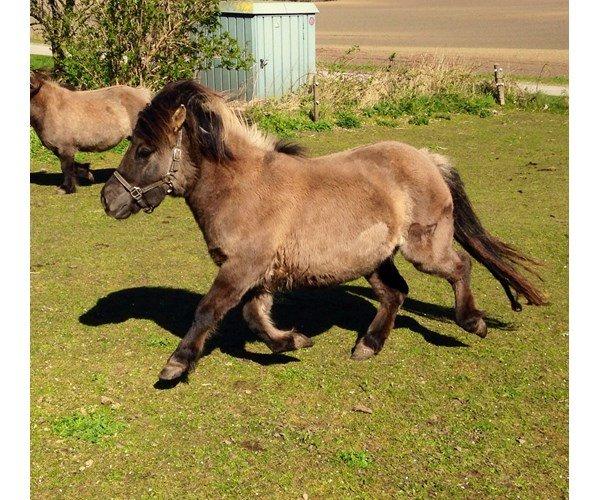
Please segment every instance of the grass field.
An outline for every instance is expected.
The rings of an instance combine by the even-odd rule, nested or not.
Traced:
[[[382,354],[364,363],[351,362],[348,355],[356,337],[371,322],[376,305],[365,280],[326,290],[293,293],[279,298],[274,309],[277,324],[295,328],[315,338],[314,348],[276,357],[245,328],[238,310],[229,315],[189,382],[164,391],[154,387],[158,371],[190,323],[196,303],[217,274],[190,213],[182,200],[167,199],[153,215],[140,214],[120,223],[105,216],[99,202],[100,183],[80,188],[74,196],[58,196],[54,188],[60,181],[58,162],[31,137],[31,490],[32,498],[302,498],[385,498],[389,497],[554,498],[567,496],[568,450],[568,322],[567,115],[539,112],[509,111],[487,118],[463,115],[417,127],[386,128],[372,126],[300,136],[315,156],[383,139],[397,139],[452,155],[481,218],[493,232],[546,262],[543,274],[551,305],[513,314],[498,284],[478,265],[473,272],[473,288],[480,305],[487,311],[491,328],[486,340],[464,333],[451,320],[452,294],[446,282],[419,273],[400,258],[396,261],[412,290]],[[87,155],[101,182],[119,161],[119,152]],[[352,410],[357,405],[367,406],[372,414]]]
[[[52,69],[53,65],[52,59],[50,56],[30,54],[30,68],[34,70],[47,70]]]

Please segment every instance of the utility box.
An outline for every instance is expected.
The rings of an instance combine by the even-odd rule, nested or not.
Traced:
[[[316,71],[316,15],[319,11],[314,4],[309,2],[271,2],[229,1],[220,3],[220,30],[227,32],[255,59],[250,70],[231,70],[219,67],[219,61],[215,60],[211,68],[199,71],[197,77],[206,85],[218,91],[227,91],[245,100],[281,96],[296,89],[307,82],[308,76]]]

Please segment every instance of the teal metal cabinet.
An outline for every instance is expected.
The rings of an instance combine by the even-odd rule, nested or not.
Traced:
[[[210,69],[199,71],[197,76],[203,83],[216,90],[229,92],[245,100],[278,96],[295,90],[307,81],[308,76],[316,71],[316,53],[315,36],[317,7],[311,2],[257,2],[241,1],[239,2],[221,2],[221,30],[229,32],[254,58],[254,64],[250,70],[230,70],[219,67],[219,61],[215,60]]]

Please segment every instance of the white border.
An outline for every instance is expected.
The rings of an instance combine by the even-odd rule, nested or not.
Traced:
[[[598,24],[600,8],[596,2],[571,1],[570,8],[570,179],[570,367],[570,495],[573,499],[597,498],[600,490],[599,481],[600,452],[598,428],[600,424],[599,397],[599,378],[600,298],[598,292],[600,275],[597,262],[600,252],[598,248],[600,241],[598,217],[600,213],[600,110],[599,102],[600,72],[598,68]]]
[[[600,413],[598,409],[600,351],[599,347],[600,323],[598,316],[600,279],[597,262],[598,256],[600,202],[600,75],[598,69],[598,21],[600,17],[600,6],[594,2],[570,2],[570,88],[571,100],[570,127],[570,408],[570,496],[575,499],[589,498],[598,492],[599,439]],[[4,496],[8,498],[29,498],[29,199],[28,166],[29,158],[26,85],[29,47],[28,6],[26,2],[4,2],[0,33],[3,50],[2,106],[3,188],[0,198],[4,239],[2,246],[3,290],[2,310],[3,326],[3,367],[4,381],[2,421],[2,464],[0,471]]]
[[[29,19],[28,2],[7,2],[2,5],[2,25],[0,31],[3,58],[2,85],[0,100],[2,104],[2,172],[3,186],[0,197],[0,212],[2,216],[2,281],[2,354],[3,404],[0,412],[2,437],[2,454],[3,462],[0,468],[0,478],[3,496],[7,498],[29,498],[30,471],[29,454],[29,174],[29,136],[27,84],[29,63],[26,55],[29,51]]]

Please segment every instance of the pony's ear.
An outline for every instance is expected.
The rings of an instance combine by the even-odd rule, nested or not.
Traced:
[[[34,72],[30,71],[30,99],[35,96],[40,89],[43,83],[43,80]]]
[[[185,107],[182,103],[176,110],[171,118],[171,125],[174,132],[178,132],[181,128],[186,118],[187,112]]]

